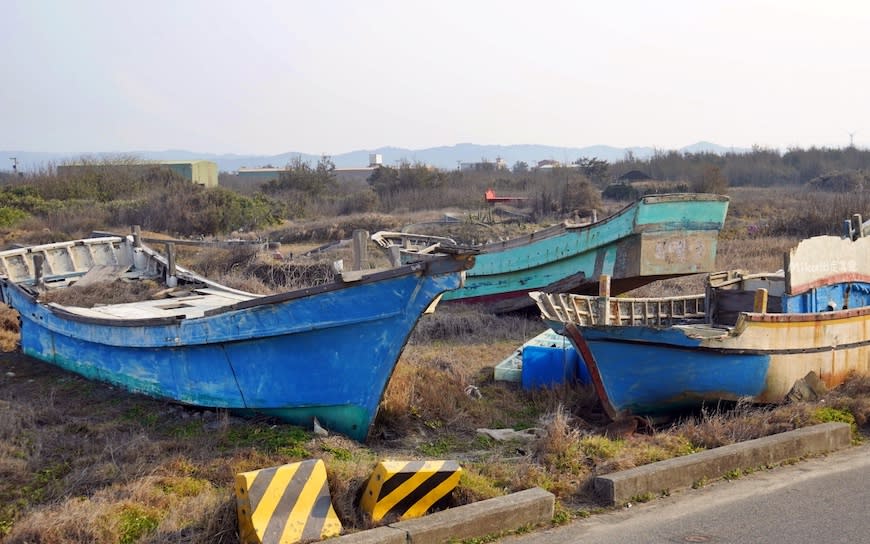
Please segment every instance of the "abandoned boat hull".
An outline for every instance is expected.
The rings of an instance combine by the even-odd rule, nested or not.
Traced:
[[[768,314],[744,315],[742,335],[703,339],[691,336],[692,328],[653,329],[646,327],[579,327],[553,322],[549,324],[569,337],[586,365],[599,398],[607,411],[614,416],[625,413],[653,415],[713,404],[723,400],[745,400],[762,403],[781,403],[795,384],[813,371],[829,388],[841,384],[851,372],[866,373],[870,370],[870,345],[865,336],[854,334],[860,330],[870,330],[870,309],[843,312],[826,320],[789,321],[767,321],[757,318],[774,317]],[[831,342],[833,338],[843,339],[841,343]],[[775,317],[794,317],[787,314]]]
[[[569,328],[565,332],[577,349],[588,369],[598,396],[608,414],[614,417],[624,414],[659,415],[698,407],[705,404],[715,404],[723,400],[737,400],[743,398],[758,398],[763,394],[766,376],[770,365],[770,355],[759,353],[734,353],[725,351],[701,349],[699,345],[691,346],[665,331],[658,336],[645,331],[638,331],[637,338],[631,338],[629,331],[621,330],[619,335],[610,335],[612,331],[584,328],[582,332]]]
[[[713,271],[715,264],[718,234],[724,223],[729,200],[725,196],[701,194],[649,195],[612,216],[590,225],[576,226],[559,225],[512,240],[482,246],[462,288],[444,294],[443,301],[483,305],[495,312],[513,311],[534,305],[527,295],[531,291],[558,292],[588,292],[597,289],[598,276],[605,274],[610,275],[614,293],[624,292],[656,280],[682,275]]]
[[[391,374],[410,333],[421,315],[442,292],[460,286],[462,271],[474,261],[462,256],[401,267],[361,277],[354,282],[332,284],[263,297],[238,297],[236,302],[202,311],[196,307],[210,296],[232,296],[208,287],[169,301],[123,304],[88,309],[39,303],[31,290],[0,278],[1,299],[21,314],[21,348],[24,353],[92,379],[108,382],[135,392],[197,406],[264,413],[310,427],[314,416],[325,427],[362,441],[366,437]],[[165,310],[167,317],[154,317]],[[126,317],[147,314],[147,318]]]
[[[586,365],[604,409],[613,417],[623,413],[652,414],[723,400],[747,399],[754,402],[775,403],[786,400],[795,386],[819,381],[829,388],[842,384],[851,373],[870,374],[870,236],[854,236],[850,228],[850,237],[819,236],[805,239],[785,254],[783,270],[774,273],[748,274],[740,270],[709,274],[704,295],[648,298],[611,297],[604,280],[598,296],[566,294],[531,293],[545,321],[552,329],[569,337]]]
[[[547,324],[571,340],[587,367],[597,394],[607,412],[613,417],[627,413],[646,415],[655,415],[722,401],[744,399],[752,402],[775,403],[783,402],[796,383],[812,372],[829,388],[839,385],[853,372],[865,374],[870,372],[870,307],[824,312],[785,314],[742,312],[733,328],[694,324],[665,327],[604,325],[579,326],[563,318],[554,319],[549,306],[541,305]]]

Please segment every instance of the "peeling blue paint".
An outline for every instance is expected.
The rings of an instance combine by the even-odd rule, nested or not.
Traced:
[[[135,320],[120,327],[109,320],[82,320],[40,304],[14,284],[2,283],[3,299],[21,314],[21,351],[91,379],[105,381],[135,392],[200,406],[262,412],[282,417],[293,423],[309,426],[315,415],[326,428],[364,441],[399,355],[419,317],[440,293],[460,286],[461,274],[458,265],[442,273],[429,273],[410,266],[385,278],[346,284],[340,288],[282,300],[259,299],[241,309],[223,311],[203,317],[178,319],[167,323],[137,325]]]

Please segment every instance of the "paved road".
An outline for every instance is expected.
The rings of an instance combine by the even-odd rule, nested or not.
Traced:
[[[864,445],[824,457],[750,475],[737,480],[717,482],[699,490],[686,490],[665,498],[596,516],[554,529],[500,540],[503,544],[632,543],[742,543],[763,544],[870,543],[870,516],[867,509],[870,504],[870,445]]]

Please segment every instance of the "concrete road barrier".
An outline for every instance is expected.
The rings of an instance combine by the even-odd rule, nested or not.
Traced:
[[[555,496],[539,487],[507,495],[445,510],[420,518],[402,521],[370,530],[355,533],[328,540],[332,544],[367,544],[371,543],[402,544],[440,544],[451,539],[459,540],[501,533],[526,526],[550,521],[554,515]]]
[[[704,451],[682,457],[674,458],[594,478],[593,490],[605,504],[612,505],[624,504],[636,498],[692,486],[696,482],[716,479],[736,470],[752,469],[781,463],[786,460],[838,450],[849,446],[851,442],[851,427],[844,423],[827,423]]]
[[[452,492],[459,482],[462,470],[456,461],[448,460],[414,461],[389,461],[385,460],[378,463],[369,479],[359,506],[376,522],[390,515],[403,519],[416,518],[424,515],[427,511]]]

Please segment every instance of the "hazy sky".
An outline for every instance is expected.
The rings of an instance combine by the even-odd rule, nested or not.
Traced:
[[[289,151],[334,154],[389,145],[417,149],[457,143],[644,146],[672,149],[704,140],[727,146],[846,146],[852,132],[856,146],[870,145],[870,3],[865,0],[514,1],[140,0],[0,0],[0,150],[83,152],[181,149],[201,152],[275,154]]]

